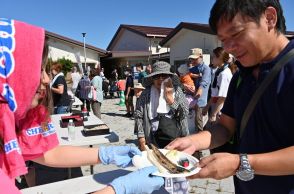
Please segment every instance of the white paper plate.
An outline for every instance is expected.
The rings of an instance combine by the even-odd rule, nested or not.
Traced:
[[[185,168],[192,171],[188,173],[172,174],[168,172],[162,173],[158,171],[158,172],[153,173],[153,175],[170,178],[181,177],[185,177],[193,175],[199,172],[201,168],[195,166],[198,164],[199,160],[196,158],[186,153],[182,152],[178,152],[180,160],[181,159],[188,159],[189,161],[189,166]],[[146,151],[143,151],[141,156],[138,155],[134,156],[132,161],[134,166],[137,168],[143,168],[148,166],[152,166],[153,164],[148,160]],[[169,150],[164,149],[160,149],[161,152],[165,155]]]

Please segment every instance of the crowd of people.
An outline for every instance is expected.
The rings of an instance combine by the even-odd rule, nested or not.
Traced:
[[[13,32],[8,29],[15,29],[13,34],[10,37],[16,46],[12,49],[10,41],[5,41],[5,37],[0,37],[1,45],[7,48],[4,63],[5,74],[0,78],[1,89],[0,108],[4,114],[0,114],[0,138],[1,142],[0,157],[0,175],[1,179],[0,184],[0,193],[21,193],[14,184],[14,179],[18,176],[27,174],[26,161],[31,161],[48,166],[57,167],[77,167],[85,165],[96,164],[100,163],[107,164],[115,164],[121,167],[126,167],[131,165],[131,157],[142,153],[135,147],[127,146],[113,146],[94,148],[88,148],[72,146],[59,146],[56,132],[50,118],[50,111],[52,108],[52,87],[56,94],[62,95],[66,90],[66,84],[63,83],[61,74],[55,79],[51,80],[48,75],[51,71],[56,77],[59,73],[57,64],[49,72],[47,66],[48,47],[46,43],[44,29],[11,19],[1,19],[0,26],[2,31]],[[96,193],[150,193],[154,190],[158,189],[163,185],[164,181],[162,177],[149,177],[150,173],[157,171],[155,167],[148,167],[114,180],[106,187]],[[23,74],[27,74],[34,75],[29,79],[24,78]],[[39,129],[37,132],[31,133],[33,129]],[[141,187],[140,183],[144,183],[147,187]],[[28,62],[32,68],[25,67]],[[31,52],[29,56],[22,53]],[[55,80],[62,80],[59,82],[55,84]],[[129,185],[129,180],[135,180]],[[32,36],[27,36],[29,31]],[[13,60],[8,60],[8,57]]]
[[[152,143],[160,148],[175,149],[198,157],[201,170],[190,178],[208,178],[221,179],[234,176],[235,193],[240,194],[263,193],[294,193],[294,134],[291,114],[294,110],[294,42],[288,40],[285,34],[285,20],[280,2],[276,0],[242,0],[216,0],[210,12],[209,25],[222,43],[222,47],[213,48],[211,64],[204,64],[202,48],[192,48],[186,64],[180,65],[176,73],[172,73],[170,64],[163,61],[156,62],[151,66],[147,65],[144,72],[142,64],[137,64],[136,68],[139,73],[139,81],[135,85],[131,70],[127,68],[124,73],[126,79],[120,88],[124,93],[127,112],[126,116],[135,118],[134,130],[138,138],[138,148],[131,146],[101,146],[97,148],[85,148],[59,145],[54,127],[50,118],[50,113],[61,114],[67,112],[70,105],[67,85],[59,63],[53,63],[48,72],[47,63],[48,48],[43,29],[10,19],[1,19],[0,25],[1,30],[9,34],[9,28],[15,29],[15,33],[10,35],[11,40],[6,42],[7,36],[0,36],[0,46],[7,48],[0,51],[1,57],[6,56],[4,71],[0,71],[0,110],[5,113],[0,115],[0,193],[20,193],[14,185],[13,178],[27,173],[26,161],[31,161],[48,166],[57,167],[75,167],[97,163],[114,164],[120,167],[132,166],[131,160],[134,155],[141,155],[146,145]],[[101,107],[103,99],[103,80],[106,79],[102,69],[99,65],[79,78],[75,66],[72,73],[72,90],[84,103],[82,108],[92,109],[95,115],[101,119]],[[156,171],[156,167],[147,167],[115,179],[107,187],[95,193],[149,193],[160,188],[164,183],[164,178],[149,175]],[[231,144],[231,149],[214,150],[210,156],[202,157],[201,150],[218,148],[229,143]],[[191,110],[195,112],[194,123],[194,130],[189,130],[188,115]],[[111,74],[116,84],[119,80],[115,68]],[[24,81],[23,75],[30,71],[31,79]],[[27,132],[34,128],[40,128],[34,136]],[[187,183],[187,179],[172,179],[176,182]],[[31,56],[24,55],[26,50],[30,50]],[[133,96],[136,96],[136,106],[133,105]],[[27,69],[25,64],[30,64],[33,68]],[[183,187],[183,192],[187,193],[187,187]],[[14,40],[15,48],[10,45]]]

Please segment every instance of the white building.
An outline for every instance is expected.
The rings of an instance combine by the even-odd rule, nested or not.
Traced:
[[[75,64],[77,64],[81,61],[83,65],[85,64],[84,49],[84,45],[83,43],[63,36],[47,31],[46,32],[46,37],[48,37],[49,53],[49,58],[50,58],[54,61],[63,57],[70,60]],[[104,57],[108,55],[107,51],[90,45],[86,44],[86,64],[92,67],[96,64],[101,62],[100,61],[100,57]]]
[[[162,47],[158,44],[174,29],[172,28],[158,27],[147,26],[129,25],[123,25],[122,23],[119,27],[108,46],[107,49],[112,55],[105,59],[105,61],[112,64],[114,66],[119,67],[128,66],[132,66],[137,63],[141,63],[145,64],[152,63],[152,55],[167,53],[169,48]]]
[[[208,24],[204,24],[181,22],[167,37],[159,43],[164,47],[170,47],[170,64],[177,66],[186,62],[187,58],[190,53],[190,49],[195,48],[202,48],[204,55],[204,60],[206,64],[210,64],[210,54],[212,54],[213,49],[219,46],[221,46],[221,42],[217,40],[217,38],[210,28]]]

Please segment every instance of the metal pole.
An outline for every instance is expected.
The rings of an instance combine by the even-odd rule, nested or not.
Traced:
[[[85,72],[87,72],[86,58],[86,48],[85,39],[86,33],[82,33],[84,46],[84,64]]]

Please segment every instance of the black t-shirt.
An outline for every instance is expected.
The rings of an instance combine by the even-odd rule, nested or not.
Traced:
[[[270,152],[292,146],[294,145],[294,124],[293,120],[294,106],[294,59],[284,66],[280,72],[267,88],[259,100],[252,113],[241,139],[237,140],[236,149],[237,153],[242,153],[253,154]],[[282,56],[294,47],[294,41],[291,41],[283,51],[271,62],[260,65],[260,71],[257,81],[252,74],[252,68],[245,68],[240,70],[242,79],[240,83],[239,73],[235,74],[231,81],[228,93],[222,112],[223,113],[235,119],[238,128],[239,128],[243,114],[251,98],[258,87],[268,74],[272,68]],[[235,188],[237,194],[266,194],[289,193],[294,187],[294,175],[284,176],[266,176],[256,175],[254,179],[247,182],[241,181],[234,176]],[[237,129],[236,140],[239,136],[239,132]]]
[[[64,90],[63,94],[59,94],[52,92],[54,106],[56,107],[57,106],[68,106],[70,102],[70,99],[67,93],[67,86],[64,76],[59,76],[55,81],[53,85],[51,86],[54,88],[58,88],[58,85],[62,85],[64,86]]]
[[[130,90],[129,96],[134,96],[134,88],[133,90],[134,86],[133,78],[131,75],[127,77],[125,91],[124,93],[126,96],[128,87],[131,87],[131,92]]]

